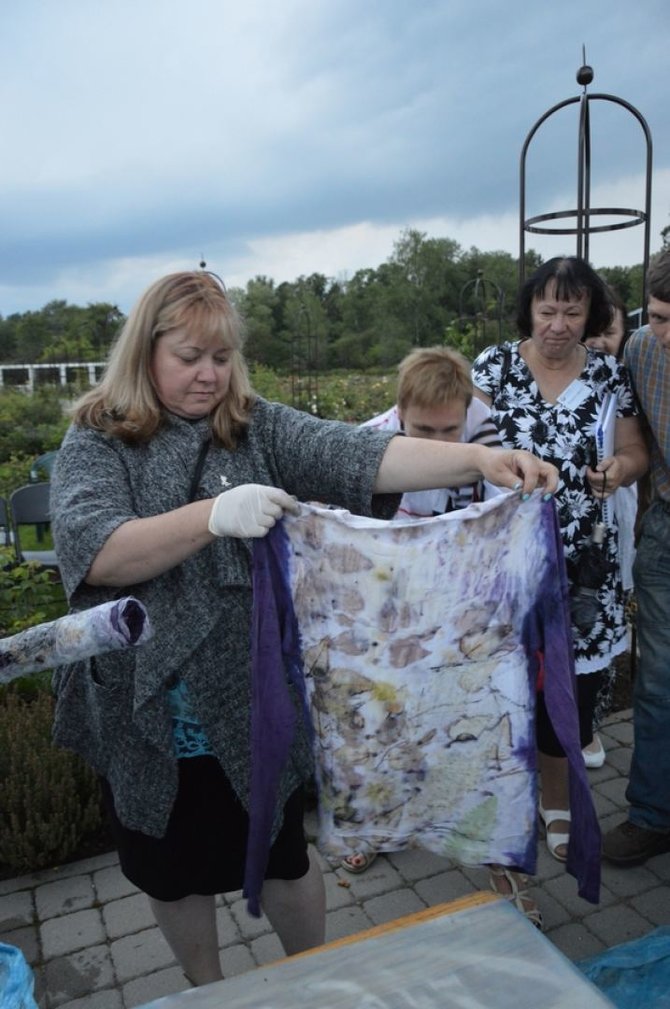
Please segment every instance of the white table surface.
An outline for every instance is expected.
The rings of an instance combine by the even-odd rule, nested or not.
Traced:
[[[549,941],[506,901],[479,894],[453,901],[327,945],[304,955],[287,958],[217,983],[158,999],[145,1005],[144,1009],[294,1009],[297,1005],[317,1009],[600,1009],[614,1005]]]

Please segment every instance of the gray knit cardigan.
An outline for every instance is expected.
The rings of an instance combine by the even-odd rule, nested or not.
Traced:
[[[250,761],[250,683],[251,553],[249,541],[222,537],[165,574],[140,584],[124,586],[120,593],[131,593],[145,604],[156,633],[147,644],[56,669],[53,681],[57,700],[53,734],[55,742],[80,754],[111,785],[119,818],[128,827],[159,837],[164,833],[177,790],[177,769],[166,690],[180,676],[185,682],[212,747],[244,806],[248,805]],[[126,521],[170,511],[186,503],[200,447],[209,436],[208,420],[189,421],[168,414],[163,427],[148,443],[134,446],[92,430],[74,426],[66,433],[52,478],[53,533],[65,588],[72,610],[88,608],[120,594],[118,589],[91,587],[84,582],[91,563],[112,532]],[[195,498],[213,497],[228,487],[250,482],[279,486],[300,499],[325,501],[364,515],[391,518],[399,504],[397,495],[373,495],[373,483],[391,434],[318,419],[288,407],[258,399],[247,431],[233,452],[214,444],[209,449]],[[281,783],[277,814],[288,794],[311,774],[311,759],[304,734],[298,735]]]

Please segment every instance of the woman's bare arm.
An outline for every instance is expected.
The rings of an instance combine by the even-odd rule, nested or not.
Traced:
[[[86,582],[91,585],[122,586],[137,584],[162,574],[176,566],[217,538],[208,529],[208,521],[214,498],[191,503],[172,511],[152,517],[132,519],[122,524],[112,533],[96,556],[86,577]]]
[[[399,436],[389,443],[378,471],[374,488],[379,494],[465,485],[483,478],[495,485],[527,494],[539,487],[550,493],[555,492],[558,482],[556,468],[525,451],[493,448],[467,443],[449,443]]]

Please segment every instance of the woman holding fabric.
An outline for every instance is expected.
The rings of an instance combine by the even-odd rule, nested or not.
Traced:
[[[259,398],[250,388],[242,352],[239,320],[219,280],[207,272],[183,272],[159,279],[141,297],[118,338],[102,381],[74,406],[74,422],[64,439],[53,478],[53,528],[63,581],[73,609],[87,608],[129,589],[145,604],[155,629],[154,638],[133,655],[117,653],[56,670],[55,741],[81,754],[100,773],[124,872],[148,896],[159,926],[190,981],[198,986],[221,978],[215,915],[215,895],[242,887],[247,836],[250,762],[250,700],[251,538],[265,535],[284,513],[296,511],[295,498],[324,500],[362,514],[392,517],[402,491],[486,480],[528,495],[537,485],[552,494],[557,482],[555,467],[522,451],[433,443],[326,421]],[[324,942],[325,904],[322,875],[308,852],[302,825],[302,786],[312,772],[308,740],[298,733],[282,778],[261,902],[288,955]]]
[[[473,380],[483,401],[489,405],[506,447],[527,449],[557,466],[561,477],[556,499],[571,592],[572,623],[582,748],[591,743],[594,708],[603,671],[627,646],[615,518],[610,527],[603,522],[603,505],[618,487],[630,485],[647,470],[647,455],[629,381],[624,368],[613,358],[592,350],[582,342],[606,329],[612,316],[607,288],[587,263],[576,257],[556,257],[539,268],[521,288],[517,320],[521,340],[486,349],[473,364]],[[537,732],[542,790],[540,810],[550,853],[560,861],[566,861],[570,819],[567,762],[547,716],[542,692],[538,693]],[[617,397],[613,453],[596,460],[596,427],[600,409],[608,396]]]

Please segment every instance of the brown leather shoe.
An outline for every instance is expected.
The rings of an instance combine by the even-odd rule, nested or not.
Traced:
[[[611,863],[624,867],[639,865],[658,854],[670,851],[670,833],[661,833],[638,826],[630,821],[626,820],[605,834],[603,838],[602,856]]]

